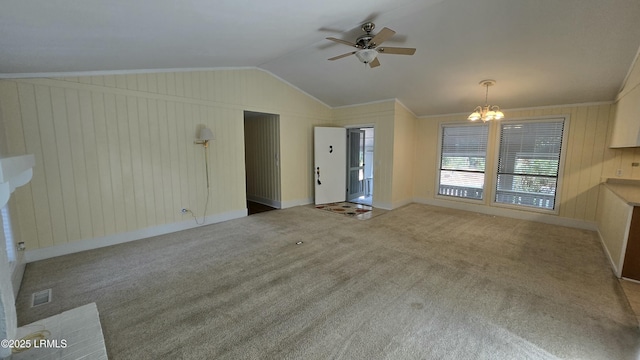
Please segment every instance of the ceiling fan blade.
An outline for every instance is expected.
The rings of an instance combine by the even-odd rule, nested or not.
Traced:
[[[374,60],[369,63],[370,68],[374,68],[380,66],[380,63],[377,57]]]
[[[379,53],[392,54],[409,55],[413,55],[417,49],[413,48],[391,47],[381,47],[376,49]]]
[[[332,37],[327,37],[326,39],[342,44],[354,47],[358,47],[356,44],[345,40],[339,39]]]
[[[380,32],[371,39],[370,43],[375,43],[377,47],[378,46],[385,41],[394,35],[396,32],[386,27],[384,27]]]
[[[352,55],[356,53],[356,51],[352,51],[354,52],[350,52],[327,59],[331,61],[339,59]]]

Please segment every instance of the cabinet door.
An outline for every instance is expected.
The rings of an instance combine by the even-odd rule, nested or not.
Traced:
[[[622,277],[640,281],[640,207],[634,207],[629,231],[629,235],[626,249],[624,262],[622,272]]]

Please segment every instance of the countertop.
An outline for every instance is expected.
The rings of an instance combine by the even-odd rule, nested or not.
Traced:
[[[640,206],[640,180],[611,179],[609,179],[603,184],[608,188],[615,194],[631,206]]]

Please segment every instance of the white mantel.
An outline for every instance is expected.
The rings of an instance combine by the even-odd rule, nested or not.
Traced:
[[[35,164],[35,159],[34,155],[22,155],[24,156],[19,156],[0,159],[0,208],[4,207],[7,203],[11,194],[18,187],[24,185],[30,181],[33,173],[32,169]]]
[[[17,320],[11,270],[4,242],[4,233],[0,231],[0,265],[0,339],[14,339],[17,329]],[[0,159],[0,208],[4,207],[8,202],[11,195],[17,187],[27,184],[31,180],[35,163],[34,155],[25,155]],[[0,358],[4,358],[11,355],[11,349],[4,348],[0,348]]]

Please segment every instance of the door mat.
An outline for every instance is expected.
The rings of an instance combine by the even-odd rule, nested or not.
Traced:
[[[338,203],[333,203],[317,205],[315,207],[318,209],[329,211],[335,213],[340,214],[362,220],[371,219],[373,212],[373,207],[365,205],[346,202],[336,202]]]

